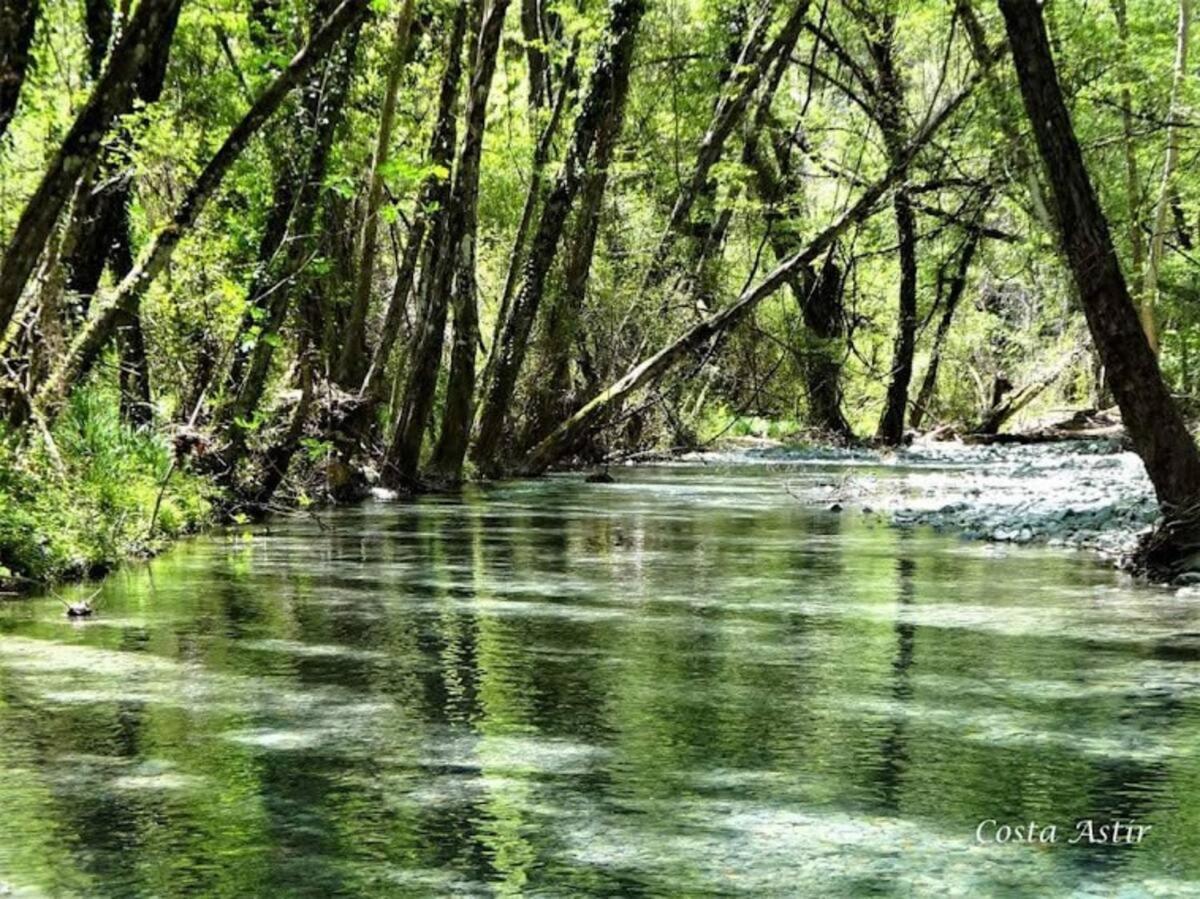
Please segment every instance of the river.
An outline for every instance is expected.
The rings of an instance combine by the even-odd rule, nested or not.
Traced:
[[[381,502],[191,540],[149,565],[131,566],[103,582],[96,618],[72,624],[54,596],[0,604],[0,894],[17,896],[860,895],[1200,895],[1200,602],[1188,592],[1137,586],[1091,555],[1059,549],[992,545],[797,503],[792,485],[815,485],[832,470],[816,465],[654,466],[617,471],[618,484],[586,484],[577,476],[470,489],[463,497]],[[1071,842],[1079,821],[1150,826],[1140,843]],[[998,827],[1055,826],[1054,843],[995,842]]]

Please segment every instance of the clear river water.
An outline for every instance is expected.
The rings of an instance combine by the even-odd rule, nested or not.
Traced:
[[[461,497],[382,502],[191,540],[151,564],[131,566],[103,582],[96,618],[71,624],[52,595],[0,604],[0,896],[531,896],[1200,895],[1200,595],[1135,585],[1092,556],[1068,551],[982,544],[797,503],[787,486],[838,476],[823,466],[650,467],[616,471],[616,485],[585,484],[578,475],[472,489]],[[1098,829],[1116,820],[1149,827],[1140,842],[1074,841],[1080,821]],[[995,841],[1001,827],[1032,822],[1055,842]]]

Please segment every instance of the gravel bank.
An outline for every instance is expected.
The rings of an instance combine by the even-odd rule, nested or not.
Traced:
[[[1108,556],[1120,556],[1133,548],[1138,536],[1154,522],[1158,513],[1151,486],[1137,455],[1121,449],[1117,441],[1101,440],[1025,445],[972,446],[954,442],[923,442],[897,451],[787,449],[772,447],[697,456],[696,460],[734,462],[734,458],[796,467],[797,477],[789,483],[789,491],[801,502],[820,504],[843,514],[876,514],[899,526],[925,526],[962,533],[966,538],[1019,543],[1042,543],[1096,550]],[[803,472],[811,466],[820,466],[827,473],[822,478]],[[830,467],[846,473],[828,476]]]

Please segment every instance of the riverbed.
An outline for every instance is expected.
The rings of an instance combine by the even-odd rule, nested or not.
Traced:
[[[1089,552],[977,540],[878,513],[857,486],[900,484],[980,475],[933,461],[757,458],[614,470],[615,484],[587,484],[577,475],[471,489],[460,498],[432,497],[287,518],[190,541],[149,565],[130,567],[103,582],[94,619],[71,624],[53,595],[0,605],[0,892],[18,896],[859,895],[1200,895],[1200,650],[1200,603],[1192,591],[1139,586]],[[1070,842],[1079,822],[1119,820],[1149,827],[1140,842]],[[1056,827],[1055,842],[996,842],[1001,825]],[[82,585],[62,592],[69,601],[91,593]]]

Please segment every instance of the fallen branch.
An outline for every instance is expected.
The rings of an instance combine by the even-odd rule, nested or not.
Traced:
[[[1059,379],[1074,364],[1081,354],[1081,349],[1077,349],[1061,360],[1047,372],[998,401],[988,410],[974,432],[981,435],[997,435],[1001,427],[1018,412],[1025,408],[1038,396]]]

